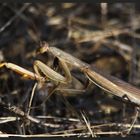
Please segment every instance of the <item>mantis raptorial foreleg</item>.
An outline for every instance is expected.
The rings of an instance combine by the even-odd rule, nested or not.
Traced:
[[[59,64],[64,72],[65,77],[55,71],[46,65],[42,62],[38,60],[37,59],[34,63],[34,67],[35,73],[32,72],[15,64],[11,63],[3,62],[5,63],[0,63],[0,68],[5,67],[12,70],[17,73],[21,75],[23,77],[27,79],[30,79],[40,81],[38,82],[43,83],[49,80],[54,82],[55,84],[54,88],[52,90],[47,98],[51,96],[53,92],[54,93],[57,90],[63,91],[63,87],[61,88],[56,88],[60,86],[58,85],[70,83],[72,79],[71,74],[68,67],[66,63],[61,60],[59,60]],[[32,102],[31,100],[30,102]]]
[[[42,62],[38,60],[35,61],[34,66],[35,73],[39,76],[41,76],[41,74],[42,72],[44,76],[45,75],[47,81],[47,78],[55,82],[56,83],[55,87],[51,90],[49,94],[40,105],[36,106],[38,107],[42,105],[43,103],[47,101],[48,98],[57,90],[63,91],[63,86],[60,88],[59,89],[59,85],[63,84],[67,84],[71,82],[72,81],[72,77],[69,69],[66,63],[60,59],[59,61],[59,65],[60,65],[65,74],[65,77],[56,72],[52,69],[46,65]],[[81,92],[83,90],[79,90]],[[79,91],[77,90],[75,90],[75,91]],[[70,90],[72,89],[67,89]],[[36,108],[36,107],[32,107],[35,108]],[[65,92],[65,89],[64,90]]]
[[[36,80],[42,83],[47,82],[45,81],[50,80],[56,83],[56,84],[60,83],[61,84],[66,84],[71,82],[72,78],[70,71],[67,65],[64,61],[60,59],[59,62],[59,64],[64,72],[65,77],[55,71],[46,65],[42,62],[38,60],[35,61],[34,66],[35,73],[32,72],[15,64],[11,63],[3,62],[5,63],[0,63],[0,68],[5,67],[12,70],[17,73],[19,74],[26,79],[29,79]],[[59,88],[56,90],[63,90],[63,88]]]
[[[65,84],[66,82],[66,78],[61,75],[53,70],[42,62],[38,60],[36,60],[34,64],[34,69],[37,75],[41,76],[40,72],[41,73],[43,73],[43,76],[44,74],[46,80],[48,79],[46,78],[53,80],[51,81],[59,82]]]
[[[52,69],[46,65],[42,62],[38,60],[36,60],[34,64],[34,67],[35,73],[32,72],[15,64],[11,63],[3,62],[5,63],[0,63],[0,68],[5,67],[14,71],[19,74],[23,77],[27,79],[37,80],[43,82],[44,82],[49,79],[53,81],[59,82],[65,84],[68,82],[66,81],[71,81],[71,75],[68,69],[66,64],[60,61],[61,62],[61,66],[63,67],[66,77],[66,78],[60,74],[56,72]],[[41,76],[40,72],[44,74],[44,76]]]
[[[66,63],[60,60],[59,59],[59,63],[63,71],[64,71],[65,77],[60,74],[52,69],[42,62],[38,60],[37,59],[34,63],[34,69],[36,74],[41,77],[41,73],[40,75],[41,72],[44,76],[45,74],[46,81],[47,79],[47,78],[57,83],[59,83],[66,84],[71,82],[72,78],[70,71]]]
[[[63,70],[66,76],[66,80],[68,84],[69,83],[72,81],[72,77],[69,69],[67,65],[63,60],[59,59],[59,63]]]

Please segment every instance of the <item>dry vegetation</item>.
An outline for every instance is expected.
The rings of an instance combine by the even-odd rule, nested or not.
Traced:
[[[54,57],[47,53],[36,55],[36,50],[38,49],[40,41],[47,41],[49,44],[59,48],[93,66],[95,66],[105,72],[115,76],[138,87],[140,86],[140,77],[139,73],[140,69],[140,50],[139,46],[140,40],[140,10],[139,5],[124,3],[104,4],[106,3],[98,4],[62,3],[60,4],[8,4],[4,3],[0,5],[0,62],[12,62],[33,72],[33,64],[35,60],[40,60],[52,68]],[[76,69],[71,70],[72,76],[76,78],[69,85],[61,87],[61,91],[57,91],[48,98],[47,101],[37,108],[34,108],[29,111],[29,104],[32,92],[34,92],[33,102],[31,106],[37,106],[42,103],[49,93],[54,84],[52,81],[46,83],[42,85],[38,84],[36,89],[34,85],[36,81],[24,79],[24,78],[12,71],[5,68],[0,68],[0,128],[1,136],[20,136],[29,137],[33,136],[52,137],[66,136],[87,137],[110,137],[118,135],[119,136],[130,136],[134,135],[139,136],[140,132],[139,117],[135,106],[129,102],[127,103],[102,90],[92,83],[87,87],[87,79],[81,72]]]

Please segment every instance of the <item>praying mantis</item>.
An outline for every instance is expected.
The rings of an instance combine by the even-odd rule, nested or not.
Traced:
[[[94,67],[90,68],[92,67],[88,64],[69,54],[55,47],[49,47],[48,43],[44,42],[43,42],[39,50],[38,49],[38,54],[41,54],[47,52],[51,53],[53,55],[59,60],[59,64],[62,68],[64,72],[64,76],[55,71],[45,64],[39,60],[36,60],[34,63],[34,67],[35,73],[34,73],[23,68],[15,64],[6,62],[0,63],[0,68],[5,67],[10,69],[16,72],[21,75],[25,78],[29,79],[36,80],[43,83],[48,80],[50,80],[56,83],[60,83],[65,84],[71,83],[72,79],[71,73],[69,69],[69,65],[70,65],[77,68],[83,72],[85,76],[89,79],[90,82],[95,84],[96,85],[100,88],[116,96],[124,99],[125,100],[130,101],[136,105],[139,106],[140,104],[140,89],[137,88],[128,83],[121,80],[117,78],[110,75],[103,73],[105,72],[100,71]],[[42,74],[46,76],[44,76],[40,75]]]

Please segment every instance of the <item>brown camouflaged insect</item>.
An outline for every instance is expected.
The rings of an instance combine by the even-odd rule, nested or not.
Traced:
[[[87,77],[90,81],[102,89],[108,92],[113,94],[114,95],[122,98],[125,100],[130,101],[135,104],[138,105],[140,105],[140,89],[128,83],[113,76],[106,74],[102,71],[101,71],[94,67],[91,68],[89,64],[85,63],[71,55],[55,47],[48,47],[50,46],[46,43],[41,43],[43,44],[39,51],[39,53],[49,52],[53,54],[54,56],[58,58],[61,63],[65,64],[65,70],[67,65],[67,64],[71,65],[80,69]],[[66,74],[68,74],[67,78],[68,77],[70,77],[70,72],[68,72],[68,68],[67,66]]]
[[[0,68],[4,66],[18,73],[23,76],[23,77],[28,79],[37,80],[41,82],[44,82],[49,79],[55,82],[60,83],[66,84],[71,82],[71,75],[68,65],[71,65],[80,69],[87,77],[91,82],[95,84],[102,89],[116,96],[120,97],[137,105],[140,105],[140,89],[137,88],[128,83],[125,82],[117,78],[100,71],[94,67],[91,68],[89,64],[85,63],[71,55],[55,47],[49,47],[49,45],[45,42],[46,43],[42,43],[42,45],[38,52],[39,53],[49,52],[53,54],[54,56],[58,58],[60,66],[61,66],[65,73],[65,77],[60,74],[52,69],[48,66],[42,62],[38,60],[35,61],[34,66],[35,73],[29,71],[15,64],[11,63],[7,63],[5,62],[0,64]],[[45,75],[45,77],[41,76],[40,71]]]

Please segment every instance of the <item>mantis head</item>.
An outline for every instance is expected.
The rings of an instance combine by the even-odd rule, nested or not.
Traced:
[[[40,43],[40,45],[39,49],[37,49],[36,53],[39,54],[41,54],[47,52],[49,49],[49,44],[46,42],[44,41]]]

